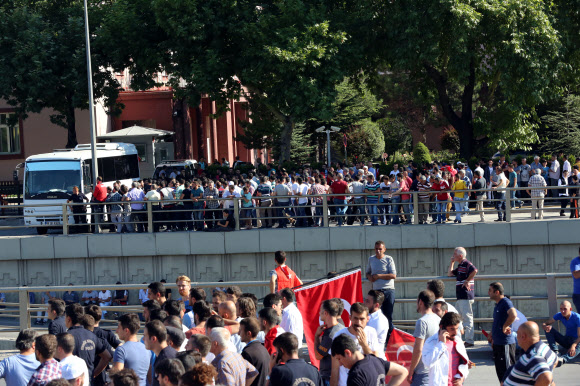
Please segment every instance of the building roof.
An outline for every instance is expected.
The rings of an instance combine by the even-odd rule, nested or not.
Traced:
[[[132,137],[146,136],[147,137],[160,137],[168,135],[172,135],[175,133],[169,131],[151,128],[144,127],[135,125],[131,127],[111,132],[98,136],[98,138],[107,139],[113,138]]]

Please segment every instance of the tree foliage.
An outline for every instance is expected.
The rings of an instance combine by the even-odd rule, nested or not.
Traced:
[[[426,145],[421,142],[417,142],[413,150],[413,159],[414,161],[418,166],[420,168],[424,165],[426,165],[431,164],[432,160],[428,149]]]
[[[403,151],[403,152],[411,150],[413,141],[411,132],[402,117],[398,116],[391,118],[386,118],[379,121],[380,127],[384,136],[385,146],[384,151],[389,154],[393,154],[398,151]]]
[[[566,154],[572,154],[576,155],[580,154],[580,97],[572,94],[565,97],[561,102],[557,109],[548,111],[547,114],[541,117],[543,128],[540,133],[540,150],[547,153],[557,153],[562,152]]]
[[[447,150],[456,153],[459,151],[460,145],[460,141],[457,132],[454,128],[446,128],[440,137],[441,147],[443,150]]]
[[[378,21],[384,35],[383,57],[393,69],[411,71],[415,77],[422,77],[437,96],[439,107],[443,115],[457,131],[461,142],[461,156],[467,158],[473,153],[476,135],[485,135],[491,138],[501,138],[508,147],[522,147],[538,139],[529,122],[533,116],[531,112],[534,106],[545,98],[558,76],[558,60],[559,45],[558,34],[552,23],[546,3],[536,0],[475,0],[467,2],[460,0],[451,0],[447,2],[412,0],[383,2]]]
[[[383,134],[377,122],[373,122],[370,118],[361,121],[354,127],[349,130],[347,134],[347,150],[349,160],[356,160],[363,161],[378,159],[384,150],[385,142]],[[337,158],[344,159],[344,156],[337,156],[344,154],[343,137],[343,133],[335,135],[332,146]]]
[[[55,111],[50,116],[51,122],[68,130],[66,147],[73,147],[77,145],[76,133],[75,108],[88,109],[88,90],[83,9],[83,2],[79,0],[55,0],[49,1],[20,0],[0,2],[0,64],[0,97],[13,107],[19,116],[26,120],[29,113],[37,113],[49,107]],[[110,72],[103,65],[101,53],[93,51],[93,82],[95,98],[104,98],[104,103],[108,106],[115,105],[118,93],[118,83]],[[96,19],[99,13],[95,11]]]

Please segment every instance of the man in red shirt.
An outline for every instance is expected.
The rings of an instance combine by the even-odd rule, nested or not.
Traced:
[[[333,197],[335,208],[336,206],[336,211],[338,226],[342,226],[343,222],[343,217],[347,210],[346,196],[337,196]],[[331,184],[330,189],[330,194],[344,194],[348,192],[348,186],[347,182],[343,180],[343,174],[337,174],[337,179]]]
[[[97,184],[95,188],[94,186],[92,201],[96,203],[95,205],[92,205],[92,211],[94,214],[92,222],[96,224],[93,229],[94,233],[100,233],[100,226],[103,222],[103,217],[104,205],[100,204],[105,202],[108,196],[107,189],[102,183],[102,177],[98,176],[97,179]]]
[[[274,340],[280,335],[285,332],[279,325],[281,321],[281,317],[280,317],[275,309],[271,308],[264,308],[258,312],[260,326],[261,330],[265,332],[264,346],[268,351],[270,355],[276,352],[276,349],[273,344]]]
[[[437,206],[436,204],[437,219],[437,223],[445,223],[446,209],[447,204],[449,197],[449,193],[446,191],[449,189],[449,185],[447,181],[438,176],[435,177],[435,182],[432,186],[432,190],[437,192],[436,196]]]

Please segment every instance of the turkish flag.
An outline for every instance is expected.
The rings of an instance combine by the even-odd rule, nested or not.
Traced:
[[[350,307],[354,303],[363,301],[361,271],[359,267],[355,270],[347,271],[331,278],[318,280],[310,284],[304,285],[294,290],[296,297],[297,306],[303,318],[304,326],[304,332],[309,350],[310,359],[312,364],[318,367],[319,362],[315,357],[315,350],[314,343],[315,333],[320,324],[319,315],[320,308],[323,301],[332,298],[340,298],[344,305],[344,309],[342,317],[345,326],[350,326]]]
[[[394,328],[387,344],[386,355],[388,361],[396,363],[403,366],[408,370],[411,362],[413,349],[415,338],[410,334],[395,328]],[[406,381],[401,384],[404,385],[409,385]],[[388,382],[387,378],[385,381]]]

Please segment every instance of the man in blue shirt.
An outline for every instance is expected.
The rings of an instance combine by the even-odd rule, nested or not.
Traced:
[[[577,256],[571,261],[570,268],[573,278],[573,299],[572,299],[576,309],[576,312],[580,312],[580,256]],[[580,254],[580,247],[579,252]]]
[[[507,370],[507,369],[515,363],[516,342],[512,334],[511,324],[516,320],[517,314],[516,310],[511,301],[504,296],[504,289],[502,284],[498,282],[494,282],[490,284],[488,292],[490,299],[496,302],[494,309],[492,331],[491,335],[488,339],[492,346],[494,362],[498,379],[501,383]]]
[[[579,354],[580,350],[577,350],[577,346],[580,341],[580,315],[572,310],[571,302],[563,301],[560,305],[560,311],[542,325],[546,334],[546,338],[550,347],[554,352],[558,353],[558,343],[567,350],[569,351],[559,359],[560,362],[565,363],[575,358]],[[559,321],[566,327],[566,334],[562,335],[556,328],[551,325],[557,321]]]
[[[0,378],[4,378],[6,382],[6,386],[26,386],[32,375],[40,365],[40,363],[35,356],[35,338],[37,337],[37,333],[32,329],[25,329],[20,332],[16,340],[16,347],[20,352],[20,354],[9,357],[0,362]]]

